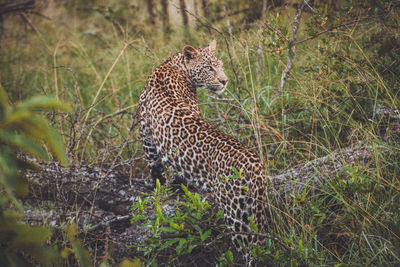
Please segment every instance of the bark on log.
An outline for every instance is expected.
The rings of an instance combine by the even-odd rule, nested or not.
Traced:
[[[350,166],[361,165],[365,166],[373,162],[372,153],[373,147],[366,145],[363,141],[346,148],[337,150],[326,156],[313,160],[294,168],[284,171],[279,174],[275,175],[269,177],[277,193],[281,196],[287,196],[291,194],[297,194],[302,192],[307,186],[311,186],[313,189],[320,188],[320,187],[326,179],[334,178],[335,176],[340,175],[345,171],[344,166]]]

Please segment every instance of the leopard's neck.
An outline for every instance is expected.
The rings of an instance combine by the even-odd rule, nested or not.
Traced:
[[[158,67],[159,71],[156,71],[156,75],[164,76],[162,77],[157,77],[161,80],[166,83],[163,89],[167,96],[175,101],[183,103],[189,108],[197,114],[200,114],[196,87],[193,86],[191,81],[189,78],[189,74],[185,64],[184,63],[183,55],[181,53],[177,53],[166,60],[163,64]],[[176,83],[177,88],[170,87],[168,83]]]

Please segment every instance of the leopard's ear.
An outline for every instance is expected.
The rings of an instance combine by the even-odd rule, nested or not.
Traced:
[[[212,40],[208,46],[211,51],[215,51],[216,49],[216,40],[214,40],[216,39]]]
[[[200,55],[199,51],[195,48],[191,46],[185,46],[182,51],[183,54],[186,60],[191,60],[196,58]]]

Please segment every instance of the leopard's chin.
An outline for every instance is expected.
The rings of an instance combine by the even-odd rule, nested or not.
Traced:
[[[212,90],[212,92],[218,95],[220,95],[224,92],[225,88],[224,86],[223,88],[216,90]]]
[[[214,93],[218,95],[221,95],[224,91],[226,87],[226,85],[221,85],[223,84],[216,86],[207,86],[207,89]]]

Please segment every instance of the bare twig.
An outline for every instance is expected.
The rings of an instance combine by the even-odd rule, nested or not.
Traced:
[[[147,51],[152,54],[153,58],[154,59],[155,59],[159,62],[160,60],[155,53],[151,50],[144,37],[145,36],[141,36],[142,41]]]
[[[80,131],[79,124],[83,109],[83,107],[78,89],[78,83],[77,78],[75,73],[71,68],[64,66],[56,66],[55,69],[61,68],[66,70],[70,72],[72,74],[74,81],[74,86],[73,84],[74,91],[76,95],[76,98],[79,104],[79,107],[78,112],[74,113],[71,117],[70,133],[69,137],[69,141],[68,154],[72,154],[73,149],[74,149],[77,142],[76,138],[77,136],[77,132],[79,132]],[[75,117],[75,119],[72,118]]]
[[[318,11],[313,8],[308,2],[308,0],[304,0],[304,4],[314,13],[318,15],[321,20],[325,19],[320,15]]]
[[[155,62],[159,60],[156,56],[155,58],[154,55],[149,55],[151,54],[146,53],[146,51],[141,51],[139,48],[142,48],[142,46],[136,47],[133,43],[132,41],[130,44],[129,42],[129,47],[133,48],[134,49],[141,54],[146,57],[154,61]],[[151,49],[150,52],[152,53]],[[147,51],[147,48],[146,49]]]
[[[271,23],[267,21],[266,23],[268,27],[272,29],[283,39],[287,42],[289,42],[289,41],[284,34],[271,24]]]
[[[138,115],[138,108],[136,112],[133,116],[132,119],[132,124],[129,131],[128,136],[127,136],[125,141],[122,145],[118,154],[115,158],[110,167],[108,173],[107,171],[106,176],[108,176],[110,172],[114,170],[116,162],[120,157],[124,149],[127,145],[131,138],[132,138],[133,134],[135,128],[139,122]]]
[[[301,0],[298,8],[295,15],[294,20],[292,27],[292,46],[289,47],[288,61],[284,71],[283,72],[281,78],[280,84],[274,95],[274,99],[276,99],[282,92],[286,81],[290,73],[292,67],[294,54],[295,53],[297,37],[297,33],[299,26],[300,19],[305,5],[303,0]]]
[[[325,33],[333,31],[336,29],[343,27],[346,27],[354,24],[359,22],[360,20],[361,19],[358,19],[348,22],[337,25],[323,31],[319,32],[312,36],[311,36],[299,41],[296,41],[294,44],[296,45],[307,41],[315,38]],[[371,23],[370,21],[369,23]]]
[[[267,4],[268,0],[264,0],[263,3],[261,22],[259,23],[258,36],[257,55],[257,59],[255,63],[256,66],[257,80],[259,86],[261,84],[264,73],[265,60],[261,42],[262,38],[262,35],[263,25],[266,18],[266,14]]]
[[[360,22],[367,19],[369,20],[368,22],[361,24],[363,25],[367,25],[375,22],[376,21],[371,20],[375,18],[373,17],[368,16],[370,17],[360,18],[359,18],[355,20],[347,22],[337,25],[333,26],[328,29],[324,30],[306,38],[299,41],[297,41],[294,43],[292,43],[292,45],[296,45],[316,38],[323,34],[331,32],[335,32],[335,30],[336,30],[343,27],[347,27]],[[273,49],[275,50],[270,50],[267,52],[276,52],[288,49],[289,49],[292,47],[289,45],[283,48]]]

